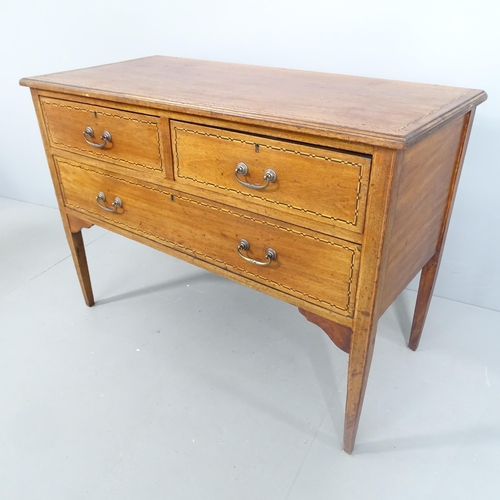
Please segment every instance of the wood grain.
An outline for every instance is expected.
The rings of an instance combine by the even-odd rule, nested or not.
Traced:
[[[59,99],[42,98],[40,100],[49,139],[52,147],[63,149],[102,160],[117,163],[126,168],[135,170],[155,172],[163,177],[162,153],[160,143],[159,118],[154,116],[139,115],[119,110]],[[110,131],[113,140],[107,143],[102,149],[91,146],[85,140],[83,133],[87,126],[93,127],[95,136],[93,140],[97,143],[102,143],[101,137],[105,131]]]
[[[456,157],[453,177],[449,185],[446,208],[443,216],[435,253],[422,269],[414,315],[409,340],[409,347],[413,350],[417,350],[419,344],[433,292],[440,264],[450,220],[459,180],[472,127],[475,111],[474,109],[464,117],[459,151]]]
[[[88,228],[92,227],[93,224],[86,221],[78,218],[71,214],[66,214],[66,215],[71,233],[76,233],[80,231],[84,228]]]
[[[353,450],[357,432],[371,365],[379,316],[380,304],[378,283],[380,274],[381,264],[384,260],[384,251],[389,251],[387,246],[384,246],[384,238],[394,193],[393,177],[398,173],[402,155],[393,150],[380,148],[376,150],[373,159],[366,218],[366,226],[358,285],[356,309],[353,324],[353,331],[348,369],[347,392],[344,426],[344,433],[343,450],[350,454]]]
[[[43,112],[41,107],[39,95],[36,89],[32,89],[31,93],[39,125],[51,175],[60,212],[63,226],[77,274],[86,305],[90,307],[94,305],[94,298],[93,294],[83,238],[80,230],[87,225],[85,221],[78,222],[75,217],[71,218],[65,211],[64,203],[57,173],[53,159],[50,145],[50,141],[45,124]]]
[[[405,151],[397,190],[397,194],[387,237],[387,243],[391,248],[384,272],[381,312],[385,311],[394,300],[434,254],[436,250],[446,212],[449,194],[462,139],[463,117],[459,117],[418,143]]]
[[[369,175],[370,159],[366,157],[308,145],[283,141],[188,123],[171,121],[175,179],[186,189],[190,189],[196,194],[202,195],[209,191],[224,197],[232,197],[232,203],[244,207],[249,207],[261,213],[282,212],[281,218],[291,215],[303,218],[302,224],[309,225],[313,219],[329,227],[339,226],[362,233]],[[248,167],[248,174],[238,178],[250,184],[262,185],[265,171],[271,167],[277,176],[277,180],[261,191],[243,186],[235,179],[234,172],[238,162],[244,162]]]
[[[78,279],[79,280],[86,305],[90,307],[95,303],[92,289],[90,276],[83,239],[81,231],[70,233],[68,239],[69,244],[77,273]]]
[[[360,246],[330,237],[317,235],[304,229],[289,227],[236,210],[143,183],[124,176],[118,178],[101,170],[61,158],[55,158],[65,206],[74,210],[89,214],[150,238],[189,254],[269,287],[271,293],[274,288],[326,309],[331,309],[341,316],[351,317],[354,310]],[[278,258],[268,266],[260,267],[244,261],[237,253],[236,248],[243,237],[252,245],[246,256],[263,262],[266,248],[271,247],[277,252]],[[113,213],[104,212],[98,205],[95,198],[100,190],[105,194],[110,203],[117,195],[122,201],[124,206]],[[193,231],[192,221],[197,221],[198,230]]]
[[[423,269],[410,340],[411,349],[418,345],[438,269],[475,107],[487,98],[483,91],[336,75],[159,57],[155,57],[22,80],[21,85],[30,85],[64,227],[86,303],[94,304],[81,230],[94,223],[300,307],[306,318],[321,327],[339,347],[349,353],[343,450],[352,453],[371,366],[379,317],[423,265]],[[251,170],[244,180],[260,184],[265,168],[277,169],[278,181],[259,194],[245,192],[233,176],[236,162],[245,161]],[[82,131],[90,124],[98,136],[109,128],[114,140],[101,151],[82,145]],[[277,251],[277,259],[264,267],[245,261],[236,251],[242,237],[251,243],[244,255],[263,262],[268,247]],[[104,191],[108,205],[118,195],[124,203],[114,214],[103,210],[96,204],[97,192]]]
[[[486,93],[477,90],[322,73],[213,62],[157,56],[55,74],[23,79],[20,84],[42,89],[111,100],[117,102],[148,104],[157,108],[260,123],[268,123],[278,128],[287,126],[307,130],[312,126],[334,136],[376,145],[403,148],[453,115],[462,114],[486,99]]]
[[[352,329],[334,322],[302,308],[299,308],[299,312],[309,321],[315,324],[323,330],[339,349],[349,354],[352,338]]]

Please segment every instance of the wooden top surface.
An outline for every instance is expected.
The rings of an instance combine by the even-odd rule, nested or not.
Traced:
[[[486,93],[478,90],[322,73],[157,56],[123,62],[24,79],[19,83],[30,87],[134,104],[151,105],[163,109],[181,111],[192,109],[201,114],[230,119],[241,118],[271,125],[278,124],[310,131],[318,130],[334,137],[400,148],[432,129],[447,118],[464,113],[486,99]]]

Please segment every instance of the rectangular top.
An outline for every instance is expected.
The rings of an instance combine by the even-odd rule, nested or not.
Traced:
[[[486,99],[485,92],[478,90],[313,72],[158,56],[153,56],[129,61],[23,79],[20,84],[34,88],[177,111],[194,110],[200,114],[229,119],[243,119],[270,125],[277,124],[290,128],[317,131],[324,135],[358,141],[368,144],[403,148],[447,119],[463,114]]]

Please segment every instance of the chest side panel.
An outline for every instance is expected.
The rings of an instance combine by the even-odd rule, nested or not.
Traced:
[[[464,116],[460,116],[436,132],[411,147],[405,152],[401,168],[391,227],[385,243],[388,253],[382,299],[382,311],[386,309],[413,278],[436,251],[449,197],[450,188],[464,137]]]

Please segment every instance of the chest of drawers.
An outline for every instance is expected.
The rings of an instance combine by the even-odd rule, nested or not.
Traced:
[[[321,327],[341,350],[350,353],[343,450],[352,452],[372,357],[378,318],[418,272],[422,271],[409,347],[417,349],[438,269],[457,184],[476,106],[487,98],[484,91],[162,57],[149,58],[21,80],[32,93],[63,222],[86,303],[94,304],[81,230],[97,224],[297,306],[306,318]]]

